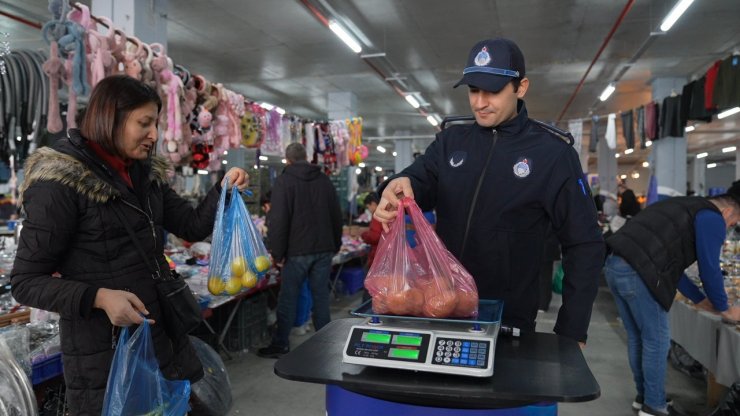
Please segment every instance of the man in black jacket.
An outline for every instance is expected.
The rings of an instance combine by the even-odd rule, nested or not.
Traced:
[[[461,83],[469,86],[469,101],[476,120],[472,125],[454,125],[442,131],[424,153],[385,186],[375,217],[385,224],[395,219],[399,193],[414,198],[423,211],[436,209],[438,234],[446,246],[474,277],[481,299],[500,299],[504,301],[503,323],[533,332],[538,308],[538,273],[544,251],[545,231],[550,224],[562,246],[565,275],[563,301],[554,331],[581,342],[586,342],[586,335],[604,256],[604,246],[593,201],[586,184],[577,154],[564,139],[573,142],[569,134],[529,118],[523,99],[528,88],[523,55],[515,43],[506,39],[480,41],[471,50]]]
[[[282,175],[277,178],[272,189],[271,210],[269,214],[270,225],[268,239],[273,258],[278,264],[284,262],[281,277],[281,288],[278,299],[277,314],[277,329],[270,346],[257,350],[260,357],[277,358],[289,351],[289,334],[295,320],[299,292],[304,279],[308,278],[313,300],[313,327],[318,330],[330,322],[329,297],[329,281],[332,257],[341,248],[342,224],[341,211],[336,191],[328,177],[322,172],[319,166],[307,163],[305,146],[293,142],[286,149],[287,166]]]

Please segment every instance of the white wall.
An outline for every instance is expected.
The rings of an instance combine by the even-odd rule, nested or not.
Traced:
[[[714,168],[708,169],[706,171],[706,188],[708,193],[710,188],[717,187],[721,187],[727,189],[735,179],[735,163],[723,163]]]

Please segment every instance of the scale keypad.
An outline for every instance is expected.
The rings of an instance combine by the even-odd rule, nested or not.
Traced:
[[[486,368],[488,360],[489,341],[440,338],[436,338],[436,342],[433,348],[433,353],[432,364],[438,365],[481,368]]]

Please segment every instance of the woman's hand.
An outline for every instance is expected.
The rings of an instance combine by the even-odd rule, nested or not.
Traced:
[[[101,288],[97,292],[93,307],[104,310],[112,324],[116,326],[126,327],[135,324],[141,324],[144,320],[141,314],[148,315],[149,313],[139,298],[134,294],[126,291]],[[149,324],[154,324],[154,320],[148,319]]]
[[[245,189],[249,184],[249,176],[246,171],[240,168],[230,168],[226,174],[221,184],[222,187],[226,186],[226,182],[228,178],[229,186],[236,186],[241,191]]]

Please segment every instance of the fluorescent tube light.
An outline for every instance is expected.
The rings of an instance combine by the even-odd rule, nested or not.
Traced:
[[[740,107],[734,107],[734,108],[727,110],[718,114],[718,119],[722,119],[740,112]]]
[[[382,146],[378,145],[377,147],[376,145],[376,148],[379,152],[384,153],[386,153],[386,149]]]
[[[360,53],[362,50],[362,48],[358,42],[336,21],[333,20],[329,22],[329,28],[355,53]]]
[[[615,90],[616,88],[614,84],[615,83],[610,83],[604,90],[600,96],[599,95],[599,100],[603,102],[607,100]]]
[[[736,146],[731,146],[722,149],[722,153],[728,153],[736,151]]]
[[[259,160],[263,161],[267,161],[270,159],[266,156],[262,155],[260,157],[259,155]]]
[[[428,115],[426,119],[431,125],[436,127],[439,124],[437,120],[433,115]]]
[[[383,170],[382,167],[378,166],[377,167],[376,165],[375,170],[379,172]]]
[[[408,94],[404,96],[406,100],[413,108],[418,109],[420,106],[420,104],[412,94]]]
[[[705,166],[709,169],[714,168],[717,166],[717,163],[710,163]]]
[[[648,147],[650,147],[653,143],[653,142],[649,140],[645,142],[645,146]]]
[[[646,161],[642,163],[642,166],[646,168],[650,166],[649,162],[647,161]]]
[[[697,128],[694,126],[688,126],[685,128],[685,132],[691,132],[695,130]]]
[[[701,159],[707,157],[708,155],[708,153],[707,152],[703,152],[696,155],[697,160],[698,159]]]
[[[634,149],[633,148],[629,148],[624,151],[624,153],[625,155],[630,154],[634,152]]]
[[[695,0],[680,0],[673,8],[664,19],[660,26],[660,31],[666,32],[670,29],[693,2]]]

